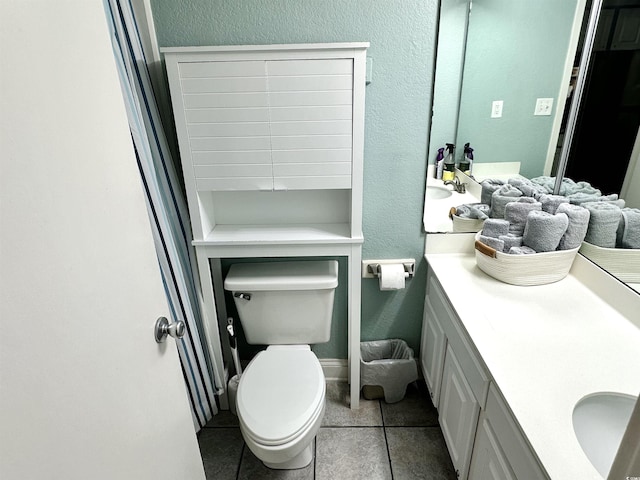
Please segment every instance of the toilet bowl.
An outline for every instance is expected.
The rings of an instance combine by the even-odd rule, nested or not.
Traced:
[[[241,376],[236,396],[236,408],[242,435],[248,447],[267,467],[278,469],[293,469],[306,467],[313,459],[313,440],[322,422],[325,405],[325,378],[319,361],[310,348],[310,344],[327,342],[330,337],[334,292],[338,282],[338,263],[334,260],[292,262],[242,263],[232,265],[225,279],[224,288],[232,293],[247,343],[269,346],[254,357]]]
[[[308,345],[288,345],[284,346],[271,346],[256,355],[245,370],[240,380],[237,396],[237,411],[242,435],[248,447],[267,467],[275,469],[293,469],[306,467],[313,458],[313,440],[322,422],[325,404],[325,380],[320,363]]]

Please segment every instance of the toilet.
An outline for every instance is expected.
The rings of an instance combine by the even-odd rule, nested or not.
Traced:
[[[322,368],[310,345],[329,341],[335,288],[338,284],[338,263],[332,260],[294,262],[242,263],[232,265],[225,279],[224,288],[232,293],[246,340],[251,344],[267,345],[266,349],[256,355],[243,372],[237,389],[236,406],[242,435],[248,447],[267,467],[274,469],[294,469],[306,467],[313,458],[313,441],[321,425],[325,406],[325,380]]]

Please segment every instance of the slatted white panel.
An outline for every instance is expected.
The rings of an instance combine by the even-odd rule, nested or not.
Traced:
[[[283,150],[273,150],[271,154],[274,164],[285,163],[299,163],[346,162],[351,162],[351,148],[346,148],[344,149],[308,149],[303,152]]]
[[[324,59],[185,62],[179,66],[184,112],[197,189],[223,191],[269,188],[268,177],[272,177],[271,187],[276,188],[273,180],[278,179],[278,189],[351,188],[353,75],[353,59]]]
[[[238,164],[264,164],[271,165],[271,152],[268,150],[256,150],[254,151],[205,151],[192,153],[192,161],[193,165],[206,165],[227,164],[231,163]]]
[[[185,110],[185,119],[188,125],[196,123],[233,122],[269,122],[270,118],[269,107],[258,107],[256,108],[198,108]],[[287,118],[282,119],[287,121]]]
[[[310,75],[353,75],[353,60],[349,58],[343,59],[313,59],[291,60],[275,60],[269,61],[268,70],[270,76],[287,76]]]
[[[303,121],[326,120],[352,120],[352,107],[349,103],[345,105],[329,106],[314,106],[282,107],[275,107],[272,105],[269,112],[270,119],[274,122],[285,121]]]
[[[352,125],[350,120],[327,120],[325,121],[306,121],[284,122],[272,122],[270,129],[273,136],[307,135],[333,135],[331,134],[351,135]]]
[[[185,109],[186,125],[192,157],[194,175],[198,190],[232,191],[237,190],[270,190],[273,185],[269,120],[267,83],[265,71],[267,64],[263,61],[184,62],[180,64],[181,87]]]
[[[269,99],[270,105],[272,154],[275,189],[351,188],[353,75],[353,59],[318,59],[312,60],[267,61]]]
[[[221,151],[256,150],[269,150],[271,146],[270,136],[258,136],[252,137],[248,137],[199,137],[190,139],[191,147],[193,151],[202,151],[206,150]]]

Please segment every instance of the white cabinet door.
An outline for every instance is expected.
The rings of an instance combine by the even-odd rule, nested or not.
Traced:
[[[439,405],[439,419],[444,438],[448,448],[454,467],[459,478],[465,480],[467,476],[478,418],[480,407],[465,377],[458,361],[450,345],[447,345]]]
[[[443,364],[445,352],[446,338],[442,326],[435,315],[427,297],[425,304],[423,326],[421,352],[420,357],[423,372],[433,403],[436,407],[439,403]]]
[[[158,345],[153,337],[156,317],[170,315],[157,263],[141,181],[137,168],[102,2],[0,1],[0,85],[1,203],[0,318],[2,323],[0,341],[0,478],[15,480],[39,479],[146,480],[205,479],[174,340]]]
[[[480,420],[478,427],[469,474],[469,480],[517,480],[510,467],[501,448],[494,432],[486,416]]]

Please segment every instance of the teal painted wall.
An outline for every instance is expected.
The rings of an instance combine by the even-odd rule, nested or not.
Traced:
[[[470,14],[457,140],[459,156],[462,152],[462,145],[469,141],[473,147],[476,162],[521,162],[521,175],[535,177],[543,174],[554,116],[533,116],[537,98],[554,98],[553,115],[556,108],[564,109],[564,100],[558,98],[577,0],[539,0],[532,2],[505,0],[484,0],[474,3]],[[491,104],[494,100],[504,100],[503,117],[494,119],[490,118]]]
[[[364,168],[363,259],[400,258],[416,258],[418,272],[403,291],[380,292],[376,280],[362,279],[362,341],[402,337],[418,353],[425,287],[424,236],[422,222],[427,150],[438,0],[189,0],[150,0],[160,47],[179,46],[343,42],[368,41],[371,45],[366,56],[373,58],[373,80],[366,90]],[[347,358],[346,294],[343,285],[337,297],[331,342],[313,348],[320,358]]]

